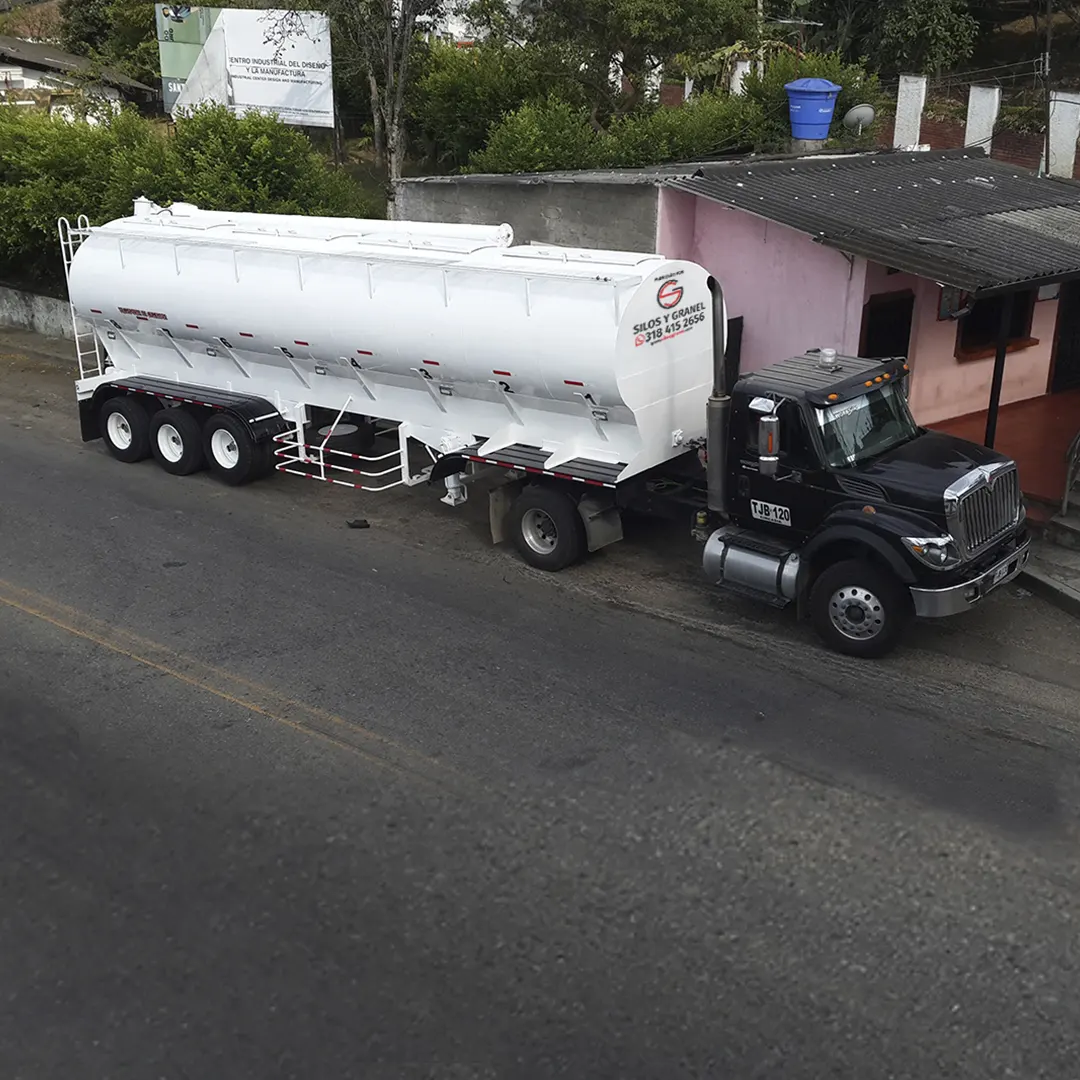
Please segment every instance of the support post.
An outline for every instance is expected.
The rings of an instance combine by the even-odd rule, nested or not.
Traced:
[[[998,415],[1003,382],[1005,361],[1015,297],[1015,293],[1011,292],[1004,295],[1003,299],[997,341],[984,444],[989,448],[994,448]]]

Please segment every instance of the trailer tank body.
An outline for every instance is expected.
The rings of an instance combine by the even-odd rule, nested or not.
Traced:
[[[69,297],[78,316],[93,323],[114,369],[78,384],[81,395],[116,375],[143,375],[261,395],[293,419],[304,404],[399,421],[407,434],[442,452],[472,447],[483,458],[511,445],[541,448],[546,470],[580,458],[606,464],[620,481],[684,452],[686,441],[704,435],[705,404],[711,382],[713,341],[708,273],[700,266],[651,254],[507,245],[505,232],[493,239],[391,230],[380,237],[360,239],[346,228],[330,236],[309,225],[305,236],[262,227],[251,214],[244,222],[168,224],[164,216],[127,218],[93,230],[75,253],[69,272]]]

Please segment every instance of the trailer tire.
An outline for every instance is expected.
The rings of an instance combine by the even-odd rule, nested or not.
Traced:
[[[810,616],[819,635],[828,647],[839,653],[862,658],[880,658],[891,652],[900,641],[914,615],[911,599],[903,584],[891,573],[865,560],[851,559],[827,567],[814,582],[809,597]]]
[[[162,408],[150,418],[150,437],[151,451],[155,460],[167,473],[185,477],[205,467],[206,459],[203,451],[201,425],[195,415],[182,406]]]
[[[240,486],[266,475],[271,461],[269,443],[257,444],[246,425],[237,418],[226,413],[218,413],[210,417],[203,427],[202,436],[203,451],[210,470],[215,477],[230,486]]]
[[[110,453],[119,460],[126,463],[135,463],[146,459],[151,454],[150,435],[150,413],[139,400],[131,396],[123,395],[110,398],[102,404],[99,414],[99,425],[102,438]]]
[[[534,485],[526,487],[511,506],[508,527],[515,546],[525,561],[536,568],[549,571],[558,571],[578,561],[585,553],[586,541],[584,524],[574,500],[564,492],[554,488]]]

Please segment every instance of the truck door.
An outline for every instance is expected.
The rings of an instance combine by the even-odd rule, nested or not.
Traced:
[[[761,475],[758,463],[758,412],[748,409],[745,436],[741,441],[732,508],[741,524],[776,536],[796,541],[811,534],[820,526],[825,510],[825,501],[822,468],[806,426],[802,411],[797,402],[785,399],[780,402],[776,411],[780,421],[780,444],[777,473],[772,477]]]

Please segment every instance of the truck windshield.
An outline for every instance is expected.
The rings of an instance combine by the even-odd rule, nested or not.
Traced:
[[[890,384],[877,387],[854,399],[832,406],[815,409],[817,423],[821,433],[827,462],[834,467],[841,468],[855,465],[882,454],[916,437],[920,432],[909,411],[905,397],[899,386]]]

